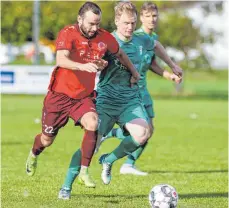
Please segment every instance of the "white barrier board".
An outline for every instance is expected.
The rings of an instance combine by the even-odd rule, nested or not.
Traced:
[[[4,94],[46,94],[48,87],[51,75],[52,72],[55,66],[44,66],[36,65],[38,66],[30,65],[2,65],[4,66],[0,66],[1,78],[1,93]],[[96,84],[98,81],[99,72],[96,77]]]
[[[49,83],[51,74],[54,67],[53,66],[49,66],[19,65],[3,65],[5,66],[1,66],[1,93],[6,94],[44,94],[48,91],[47,90]]]

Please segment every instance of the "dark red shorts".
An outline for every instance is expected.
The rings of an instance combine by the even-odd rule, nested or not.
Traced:
[[[85,113],[90,112],[96,112],[95,104],[93,102],[93,97],[88,97],[81,99],[75,99],[71,98],[64,94],[57,93],[52,91],[49,91],[46,96],[44,100],[44,104],[42,112],[42,133],[46,135],[51,137],[57,135],[59,129],[67,124],[69,118],[73,119],[75,123],[75,125],[79,124],[79,120]]]

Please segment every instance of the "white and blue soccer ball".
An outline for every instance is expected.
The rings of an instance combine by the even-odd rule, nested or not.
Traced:
[[[177,207],[178,199],[178,195],[176,189],[170,185],[166,184],[160,184],[155,186],[154,186],[151,190],[149,194],[149,202],[152,208],[175,208]]]

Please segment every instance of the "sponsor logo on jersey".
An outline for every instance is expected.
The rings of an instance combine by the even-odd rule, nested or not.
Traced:
[[[142,55],[143,50],[143,46],[139,46],[140,55]]]
[[[85,54],[85,50],[80,50],[79,52],[80,56],[83,56]]]

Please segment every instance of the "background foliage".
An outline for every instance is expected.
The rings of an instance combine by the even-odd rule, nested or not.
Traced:
[[[222,12],[222,2],[207,2],[207,4],[203,4],[203,2],[197,1],[193,2],[185,1],[187,2],[177,1],[157,1],[156,3],[159,9],[159,22],[157,32],[160,38],[160,42],[165,46],[169,46],[184,52],[186,58],[185,61],[185,66],[191,61],[188,57],[188,53],[190,49],[197,49],[200,55],[196,59],[194,64],[196,68],[209,68],[208,60],[201,49],[201,43],[213,43],[215,35],[217,35],[217,31],[212,31],[206,35],[201,34],[200,28],[194,25],[192,20],[186,14],[186,9],[197,4],[201,5],[207,16],[213,10],[218,12]],[[27,41],[31,41],[32,37],[33,1],[4,1],[0,3],[2,8],[1,19],[1,43],[11,43],[15,45],[20,45]],[[78,10],[85,1],[40,1],[40,39],[48,41],[49,40],[54,41],[60,29],[66,25],[75,23],[77,18]],[[114,20],[114,7],[116,3],[115,1],[95,1],[101,8],[103,12],[101,26],[111,32],[115,29]],[[143,1],[136,1],[134,3],[139,11]],[[141,25],[139,20],[137,26],[138,27]]]

